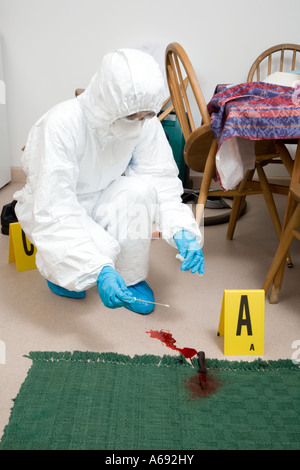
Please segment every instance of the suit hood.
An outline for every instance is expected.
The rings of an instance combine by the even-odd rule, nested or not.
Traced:
[[[98,129],[102,135],[110,135],[109,127],[117,119],[142,111],[151,111],[157,114],[161,109],[163,103],[166,98],[166,94],[164,80],[163,76],[157,63],[151,55],[135,49],[121,49],[112,52],[104,56],[101,66],[93,77],[87,88],[78,98],[79,101],[92,128]]]

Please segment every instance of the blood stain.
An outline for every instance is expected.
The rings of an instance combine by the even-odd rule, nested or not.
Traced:
[[[208,373],[206,387],[203,389],[200,384],[199,374],[192,376],[186,383],[187,388],[189,392],[190,399],[203,398],[209,396],[217,391],[221,385],[220,381]],[[176,341],[170,332],[163,330],[157,331],[151,330],[147,332],[151,338],[155,338],[159,340],[163,343],[169,348],[173,350],[179,351],[186,359],[190,359],[194,357],[197,353],[196,349],[188,348],[179,348],[175,345]]]
[[[202,398],[207,397],[211,395],[217,391],[220,388],[221,384],[220,380],[217,379],[210,374],[207,374],[207,380],[206,387],[203,389],[200,384],[199,374],[195,375],[193,375],[187,382],[186,380],[186,385],[189,392],[190,398],[191,399]]]
[[[198,352],[194,349],[190,348],[179,348],[175,345],[176,341],[170,332],[163,330],[157,331],[151,330],[146,332],[149,333],[151,338],[155,338],[160,340],[163,343],[169,348],[173,350],[175,350],[181,353],[186,359],[190,359],[195,356]]]

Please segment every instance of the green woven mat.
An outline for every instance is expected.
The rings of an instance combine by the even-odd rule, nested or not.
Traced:
[[[29,356],[33,363],[16,399],[0,445],[0,450],[40,450],[102,449],[107,450],[190,450],[213,449],[300,449],[300,368],[289,360],[277,361],[232,362],[207,359],[208,375],[207,390],[203,393],[198,383],[197,362],[193,358],[193,365],[181,356],[137,356],[133,358],[113,353],[76,352],[72,353],[32,352]]]

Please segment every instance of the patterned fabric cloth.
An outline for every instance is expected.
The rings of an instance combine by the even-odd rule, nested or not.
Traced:
[[[223,85],[217,87],[217,92],[209,103],[208,108],[211,115],[211,123],[212,129],[220,147],[225,140],[231,137],[241,137],[253,140],[278,139],[300,138],[300,98],[296,97],[294,88],[269,84],[261,82],[255,82],[253,83],[244,83],[227,88]]]
[[[272,139],[300,139],[300,95],[294,88],[259,82],[252,82],[232,86],[218,85],[216,92],[208,105],[208,109],[211,115],[211,127],[218,144],[218,150],[216,158],[217,175],[221,185],[226,190],[234,188],[242,179],[247,170],[254,168],[255,160],[254,141]]]

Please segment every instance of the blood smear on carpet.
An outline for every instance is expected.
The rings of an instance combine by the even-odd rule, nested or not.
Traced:
[[[160,340],[163,343],[169,348],[173,350],[175,350],[181,353],[186,359],[190,359],[195,356],[198,352],[194,349],[190,348],[179,348],[175,345],[176,341],[170,332],[163,330],[157,331],[151,330],[146,332],[152,337],[150,338],[155,338]]]
[[[220,381],[212,376],[211,373],[207,378],[207,384],[204,390],[202,388],[200,384],[199,378],[199,374],[193,376],[186,382],[186,386],[189,392],[190,398],[191,399],[207,397],[214,393],[219,389],[220,385]],[[146,332],[153,338],[158,339],[169,348],[173,350],[179,351],[186,359],[190,359],[197,354],[197,350],[190,348],[179,348],[175,345],[176,341],[170,332],[163,330],[157,331],[151,330]]]

